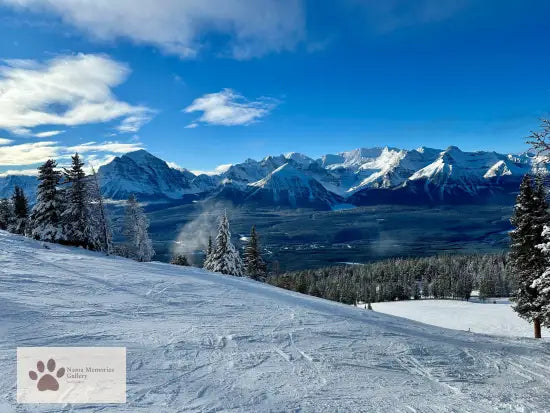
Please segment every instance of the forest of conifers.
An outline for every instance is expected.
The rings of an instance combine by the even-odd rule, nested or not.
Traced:
[[[348,304],[427,298],[469,299],[473,290],[479,290],[480,298],[509,296],[514,287],[513,278],[509,274],[506,254],[487,254],[485,255],[444,255],[422,258],[398,258],[358,265],[348,265],[328,267],[312,270],[299,271],[270,276],[268,282],[279,287]]]

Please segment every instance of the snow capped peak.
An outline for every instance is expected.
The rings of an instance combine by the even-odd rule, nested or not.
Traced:
[[[184,193],[197,192],[190,183],[196,176],[187,170],[173,169],[164,161],[144,150],[138,150],[115,158],[109,163],[100,167],[98,173],[100,178],[102,190],[105,196],[116,199],[126,198],[131,194],[135,194],[140,198],[166,198],[179,199]]]
[[[463,152],[459,147],[452,145],[451,145],[443,152],[450,153],[463,153]]]
[[[328,191],[315,179],[293,165],[289,162],[282,165],[270,173],[264,178],[248,185],[252,192],[248,198],[271,203],[287,205],[294,207],[298,207],[305,206],[309,207],[316,206],[325,209],[330,209],[331,205],[337,203],[338,197],[332,194]]]
[[[450,165],[464,161],[465,153],[455,146],[449,146],[445,151],[441,152],[441,158],[444,162],[445,163]]]
[[[420,153],[433,153],[435,152],[440,153],[441,151],[441,150],[428,147],[424,146],[422,146],[415,149],[415,150]]]
[[[132,160],[137,163],[145,163],[153,161],[158,161],[165,162],[158,158],[156,157],[150,153],[143,149],[142,149],[131,152],[129,152],[121,156],[121,158],[131,159]]]
[[[512,175],[512,172],[504,160],[500,160],[495,164],[485,173],[484,178],[492,178],[498,176]]]
[[[295,152],[291,152],[286,154],[285,153],[284,157],[289,160],[292,160],[297,163],[301,165],[308,166],[315,162],[315,161],[307,156],[300,153]]]
[[[285,163],[270,173],[264,178],[256,182],[251,183],[250,186],[260,187],[264,187],[271,184],[273,180],[277,180],[279,184],[283,184],[285,188],[287,188],[295,185],[298,180],[302,184],[307,185],[310,180],[312,179],[296,168],[288,163]]]

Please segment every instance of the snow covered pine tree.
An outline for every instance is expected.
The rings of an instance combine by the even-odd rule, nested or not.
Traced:
[[[101,193],[98,175],[92,166],[92,174],[87,182],[87,196],[89,204],[89,218],[90,242],[93,249],[104,252],[108,255],[111,253],[112,247],[112,233],[108,216],[105,207],[103,197]]]
[[[262,279],[266,276],[267,270],[266,264],[262,258],[259,243],[258,237],[255,226],[256,225],[252,226],[250,237],[244,251],[244,260],[245,264],[246,274],[255,280]]]
[[[227,214],[225,211],[224,213],[220,218],[215,246],[211,255],[212,259],[207,269],[211,271],[238,276],[243,276],[243,264],[239,253],[232,243]]]
[[[213,249],[212,237],[210,235],[208,241],[207,249],[205,252],[205,260],[203,264],[203,268],[207,270],[212,271],[212,267]]]
[[[55,169],[58,166],[54,159],[50,159],[38,168],[39,172],[38,177],[39,183],[37,189],[37,200],[32,210],[31,217],[31,226],[30,235],[35,239],[55,242],[62,238],[61,221],[61,212],[59,196],[57,186],[61,177],[61,173]]]
[[[126,240],[129,253],[129,257],[141,262],[150,261],[155,253],[148,232],[149,222],[135,196],[131,195],[128,200],[125,212],[124,227],[124,233]]]
[[[511,266],[517,285],[517,290],[512,294],[513,307],[519,316],[534,323],[534,332],[535,338],[541,338],[541,324],[544,313],[542,300],[539,296],[539,292],[537,280],[542,276],[545,271],[546,259],[542,250],[536,246],[543,244],[544,240],[542,236],[544,224],[548,222],[547,204],[545,200],[542,178],[538,177],[534,186],[532,176],[526,174],[522,181],[511,221],[515,228],[510,234],[511,240],[509,257]]]
[[[77,153],[72,157],[71,169],[64,169],[64,173],[65,179],[69,186],[65,191],[66,198],[66,207],[62,214],[63,230],[65,242],[71,245],[80,246],[90,248],[89,213],[85,177],[85,173],[83,169],[84,164]]]
[[[19,234],[25,234],[28,218],[28,202],[21,187],[15,185],[14,192],[12,197],[14,217],[13,226],[9,231]]]
[[[9,199],[4,198],[0,200],[0,230],[8,230],[12,227],[15,220],[15,217],[12,205]]]
[[[537,306],[541,308],[540,313],[541,324],[546,327],[550,327],[550,226],[545,225],[542,235],[546,242],[545,242],[537,246],[542,251],[546,258],[546,269],[540,277],[534,280],[531,286],[537,290]]]

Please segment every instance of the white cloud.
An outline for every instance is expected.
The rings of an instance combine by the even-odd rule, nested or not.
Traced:
[[[13,142],[13,140],[4,138],[0,138],[0,146],[3,145],[7,145]]]
[[[221,92],[208,94],[194,100],[191,105],[185,108],[184,112],[188,113],[197,112],[203,112],[202,116],[190,125],[188,127],[199,122],[215,125],[231,126],[240,125],[247,125],[267,115],[278,103],[275,99],[264,98],[254,101],[250,101],[230,89],[223,89]]]
[[[80,153],[97,152],[109,152],[118,154],[123,153],[139,150],[144,148],[142,144],[138,142],[127,143],[113,142],[104,142],[100,143],[92,142],[82,144],[65,148],[67,151],[72,153],[76,152]]]
[[[70,159],[70,156],[77,152],[83,155],[83,158],[88,167],[92,164],[97,168],[102,165],[111,161],[116,155],[141,149],[143,149],[143,145],[139,142],[123,143],[114,141],[97,143],[98,142],[90,142],[73,146],[63,146],[54,141],[43,141],[39,142],[27,143],[4,146],[0,146],[0,165],[5,166],[19,166],[32,165],[42,163],[49,159],[56,159],[60,165],[64,165],[64,161]]]
[[[0,146],[0,165],[6,166],[23,165],[29,165],[43,162],[58,155],[59,148],[56,144],[56,142],[48,141],[29,143],[9,146]]]
[[[224,164],[217,166],[214,171],[216,175],[217,174],[220,174],[226,172],[234,164]]]
[[[139,131],[143,125],[147,123],[151,120],[153,111],[145,111],[143,112],[134,114],[125,118],[116,129],[120,132],[125,133],[134,133]]]
[[[165,52],[186,58],[196,56],[200,49],[208,47],[203,42],[210,34],[215,35],[220,39],[229,39],[223,44],[221,53],[242,59],[258,56],[274,51],[292,50],[304,37],[305,29],[305,17],[302,0],[140,0],[138,5],[135,0],[98,1],[89,0],[0,0],[0,3],[34,11],[38,13],[49,12],[61,17],[63,21],[70,24],[100,40],[111,40],[119,38],[127,38],[137,43],[154,45]]]
[[[110,163],[116,156],[112,154],[98,155],[100,154],[88,154],[83,156],[83,159],[85,163],[84,167],[84,171],[88,174],[92,174],[92,166],[97,172],[100,166]]]
[[[53,130],[51,131],[46,131],[34,134],[35,137],[44,138],[52,137],[60,134],[64,132],[63,130]]]
[[[171,168],[179,170],[183,170],[186,169],[180,166],[180,165],[175,162],[167,161],[166,164]]]
[[[12,175],[17,175],[34,176],[38,174],[38,170],[35,168],[31,169],[20,169],[6,170],[0,173],[0,177],[4,177]]]
[[[218,175],[219,175],[227,171],[234,164],[223,164],[218,166],[212,171],[192,170],[191,172],[196,175],[200,175],[203,174],[211,176]]]
[[[72,126],[93,123],[100,123],[121,119],[120,131],[135,130],[152,115],[152,110],[143,106],[135,106],[117,99],[111,89],[124,81],[129,73],[128,67],[105,56],[80,54],[78,55],[57,57],[42,64],[35,61],[6,61],[0,69],[0,127],[17,134],[30,134],[30,128],[43,125],[59,125]]]
[[[184,128],[193,129],[198,127],[200,125],[198,124],[199,123],[193,122],[189,124],[184,127]]]

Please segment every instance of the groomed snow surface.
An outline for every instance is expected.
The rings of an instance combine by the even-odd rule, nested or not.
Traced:
[[[359,412],[477,412],[502,411],[541,412],[550,410],[550,346],[546,340],[489,336],[439,328],[392,316],[297,294],[252,281],[159,263],[141,263],[55,245],[47,249],[37,242],[0,231],[0,412],[71,412],[75,411],[116,412],[242,411]],[[128,352],[127,405],[34,405],[16,406],[15,350],[17,346],[126,346]]]
[[[405,318],[436,326],[478,333],[504,336],[533,337],[533,325],[519,317],[512,309],[510,301],[504,298],[491,298],[481,302],[473,297],[469,302],[450,300],[418,300],[391,302],[373,303],[372,306],[375,311]],[[549,329],[542,329],[543,336],[550,337]]]

